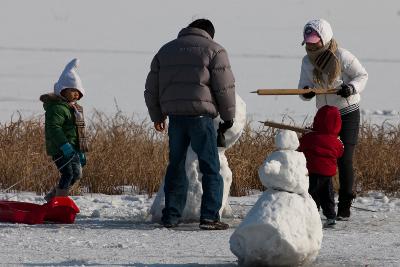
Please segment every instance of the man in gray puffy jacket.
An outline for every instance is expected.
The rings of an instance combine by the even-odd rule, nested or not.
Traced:
[[[223,179],[219,173],[220,167],[216,138],[216,132],[213,125],[213,118],[219,115],[224,122],[221,126],[224,130],[232,127],[235,113],[235,88],[233,75],[226,50],[213,40],[215,31],[212,23],[206,19],[201,19],[191,22],[188,27],[181,30],[177,38],[164,45],[153,58],[150,71],[147,77],[144,95],[149,114],[156,130],[162,132],[166,127],[165,119],[169,117],[169,164],[166,172],[164,189],[165,195],[165,205],[162,218],[163,225],[168,228],[177,226],[186,202],[188,179],[185,172],[185,162],[187,150],[190,144],[198,157],[200,170],[203,174],[202,181],[203,192],[200,215],[200,228],[207,230],[219,230],[228,229],[228,225],[220,221],[219,212],[222,204],[223,186]]]

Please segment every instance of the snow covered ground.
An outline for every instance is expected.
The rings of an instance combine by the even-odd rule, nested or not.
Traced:
[[[258,198],[259,194],[243,197],[230,197],[235,218],[226,219],[233,227],[226,231],[199,231],[197,224],[187,224],[175,230],[165,229],[149,222],[148,211],[153,200],[144,195],[129,195],[111,196],[99,194],[88,194],[83,196],[72,197],[79,207],[81,211],[73,225],[46,224],[42,225],[28,225],[0,223],[0,266],[171,266],[237,266],[236,258],[229,250],[229,237],[246,213]],[[336,229],[324,230],[322,248],[314,266],[400,266],[400,199],[390,198],[380,193],[373,192],[366,196],[357,198],[353,206],[377,211],[373,212],[352,208],[353,216],[350,222],[338,222]],[[19,193],[13,200],[43,203],[42,197],[29,193]],[[0,194],[0,199],[4,199],[8,195]]]
[[[296,88],[304,49],[300,45],[302,27],[307,20],[317,17],[324,17],[331,23],[338,42],[357,56],[369,72],[369,81],[362,98],[363,118],[378,121],[399,122],[400,56],[399,50],[400,4],[398,0],[377,1],[373,0],[357,1],[282,0],[270,1],[257,0],[253,1],[227,0],[182,1],[176,0],[133,1],[79,0],[62,1],[46,0],[1,0],[0,13],[0,122],[9,121],[12,114],[19,110],[24,116],[36,115],[43,112],[38,98],[40,94],[52,90],[53,85],[66,63],[73,57],[81,58],[80,73],[88,94],[82,101],[87,111],[96,109],[109,113],[115,112],[115,101],[123,112],[147,116],[143,98],[144,83],[152,57],[162,44],[176,37],[178,31],[194,18],[209,17],[216,25],[216,40],[228,49],[237,84],[237,90],[248,105],[248,111],[253,119],[280,119],[284,113],[300,123],[305,117],[312,118],[315,112],[314,103],[304,103],[294,96],[276,97],[261,97],[247,92],[262,88]],[[74,225],[28,225],[0,224],[0,266],[53,266],[236,266],[236,259],[229,249],[229,237],[259,195],[230,199],[235,217],[227,221],[233,226],[229,231],[213,232],[199,231],[196,224],[183,226],[176,230],[166,230],[149,222],[148,210],[153,200],[141,195],[108,196],[104,195],[86,195],[74,198],[81,210]],[[400,199],[389,199],[377,193],[357,199],[355,206],[376,210],[376,212],[354,209],[352,222],[339,222],[335,230],[324,230],[322,248],[315,266],[400,266]],[[30,193],[20,193],[14,200],[41,203],[42,198]]]

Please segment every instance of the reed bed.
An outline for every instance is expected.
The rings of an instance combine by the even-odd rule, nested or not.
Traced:
[[[168,135],[155,132],[153,125],[150,121],[133,116],[129,117],[118,111],[115,115],[108,116],[100,112],[95,112],[87,122],[87,129],[91,151],[87,155],[87,165],[84,169],[84,174],[79,186],[87,192],[111,194],[120,194],[124,192],[124,188],[134,188],[137,192],[151,195],[158,190],[168,162]],[[47,191],[58,182],[58,172],[50,157],[46,156],[44,140],[44,117],[25,119],[19,118],[0,124],[0,189],[4,191],[9,188],[11,192],[24,191],[34,191],[41,194]],[[359,194],[372,190],[382,191],[389,194],[396,194],[400,189],[400,126],[386,123],[379,125],[363,122],[360,129],[359,142],[356,148],[354,161],[357,180],[355,188]],[[264,127],[254,128],[248,122],[241,137],[235,145],[226,152],[230,167],[233,174],[233,182],[231,188],[231,195],[236,196],[246,195],[255,190],[263,190],[257,174],[258,168],[269,154],[274,150],[274,143],[275,129]]]

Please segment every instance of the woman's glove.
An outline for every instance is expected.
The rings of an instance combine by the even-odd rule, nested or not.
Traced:
[[[311,99],[312,98],[316,95],[315,92],[309,92],[301,95],[303,96],[303,97],[307,99]],[[307,86],[306,86],[302,89],[311,89]]]
[[[356,93],[354,86],[351,84],[342,84],[340,89],[338,90],[337,95],[339,95],[343,97],[344,98],[346,98]]]

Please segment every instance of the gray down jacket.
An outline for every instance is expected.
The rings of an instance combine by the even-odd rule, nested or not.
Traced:
[[[159,122],[169,115],[189,115],[193,116],[204,115],[215,117],[219,114],[224,121],[234,119],[235,111],[235,82],[226,50],[214,41],[206,31],[196,28],[184,28],[179,33],[178,38],[164,45],[158,52],[153,59],[151,65],[151,69],[147,77],[144,94],[147,107],[152,121]]]

